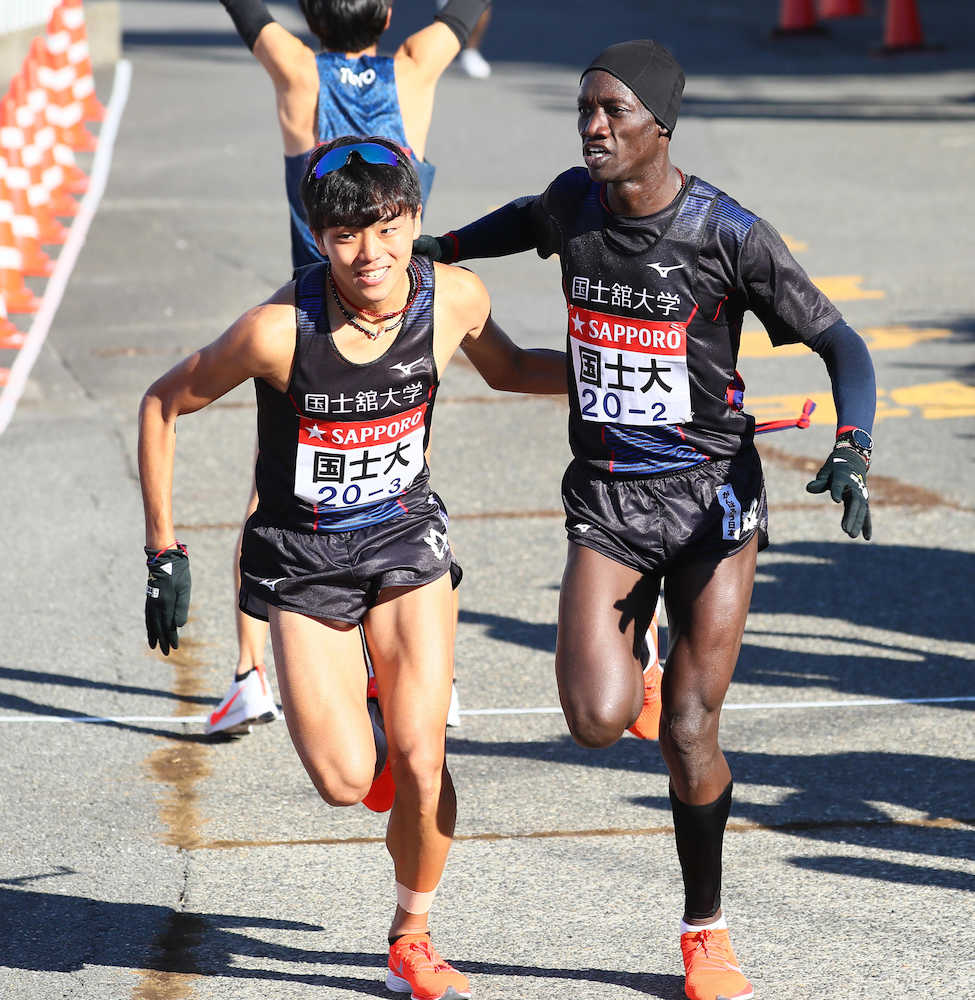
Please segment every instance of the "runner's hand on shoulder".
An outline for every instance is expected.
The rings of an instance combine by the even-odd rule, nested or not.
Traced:
[[[158,643],[162,653],[167,656],[171,648],[176,650],[179,645],[177,628],[186,625],[190,600],[191,580],[188,555],[186,547],[177,542],[175,547],[160,552],[146,547],[147,565],[149,570],[146,591],[145,614],[148,644],[153,650]]]
[[[807,492],[817,494],[828,492],[835,503],[844,503],[844,513],[841,524],[842,528],[852,539],[862,532],[865,541],[873,537],[869,507],[869,494],[866,483],[866,478],[869,462],[866,456],[848,445],[843,439],[839,439],[830,455],[813,480],[806,485]]]
[[[441,242],[441,238],[425,235],[421,235],[413,242],[413,254],[429,257],[432,261],[443,262],[447,259],[446,249]]]

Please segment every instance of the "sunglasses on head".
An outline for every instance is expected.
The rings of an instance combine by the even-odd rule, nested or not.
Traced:
[[[400,161],[396,153],[381,144],[370,142],[363,142],[336,147],[324,155],[316,164],[314,170],[314,177],[318,179],[347,165],[352,154],[356,154],[365,162],[370,164],[398,166]]]

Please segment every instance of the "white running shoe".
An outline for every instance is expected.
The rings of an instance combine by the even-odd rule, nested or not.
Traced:
[[[461,69],[468,77],[476,79],[485,79],[491,76],[491,67],[477,48],[464,48],[458,56],[458,62]]]
[[[233,681],[226,696],[216,709],[208,716],[205,732],[209,735],[219,733],[230,735],[240,735],[250,732],[251,725],[272,722],[279,718],[279,713],[273,697],[264,665],[256,665],[242,679]]]
[[[452,683],[451,696],[446,723],[447,727],[455,728],[461,726],[459,699],[455,683]]]

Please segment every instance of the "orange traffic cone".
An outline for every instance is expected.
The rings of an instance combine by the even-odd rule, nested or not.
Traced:
[[[817,17],[815,7],[815,0],[781,0],[778,24],[772,33],[773,37],[779,37],[795,35],[821,35],[826,33],[826,29],[817,23]]]
[[[0,291],[0,349],[19,349],[23,344],[26,338],[8,318],[4,295]]]
[[[27,213],[18,218],[5,177],[0,177],[0,246],[14,245],[21,254],[21,271],[24,275],[44,277],[50,276],[54,269],[53,261],[42,249],[36,220],[32,214]]]
[[[42,144],[46,147],[50,144],[52,160],[60,167],[64,177],[63,190],[69,194],[82,194],[88,189],[88,178],[77,164],[72,149],[59,138],[57,130],[48,122],[47,113],[49,98],[47,90],[40,84],[39,71],[45,60],[45,42],[43,36],[38,36],[33,41],[23,68],[28,100],[35,113],[35,121],[40,123],[39,133],[43,134]]]
[[[885,15],[885,27],[882,51],[886,53],[892,53],[923,49],[925,47],[916,0],[888,0]]]
[[[74,217],[78,211],[77,203],[63,190],[65,179],[63,171],[53,158],[52,149],[55,140],[54,129],[42,119],[38,119],[36,108],[40,106],[36,97],[32,102],[26,81],[26,77],[22,71],[12,80],[8,96],[14,106],[15,122],[22,130],[25,142],[21,152],[22,162],[29,168],[33,182],[42,185],[47,194],[49,209],[56,216]]]
[[[68,53],[70,63],[75,67],[76,77],[73,90],[75,98],[81,102],[84,121],[95,122],[103,120],[105,116],[105,110],[96,97],[82,0],[62,0],[61,6],[62,20],[71,40]]]
[[[9,94],[0,103],[0,144],[4,149],[7,161],[6,179],[15,207],[15,214],[29,213],[36,219],[41,243],[62,245],[67,240],[67,232],[54,216],[48,191],[41,181],[36,150],[27,146],[25,132],[16,125],[16,110]]]
[[[20,251],[13,245],[0,244],[0,293],[3,297],[7,311],[14,313],[35,313],[40,306],[40,302],[34,295],[30,288],[24,284]]]
[[[829,19],[861,16],[865,14],[863,0],[820,0],[819,9],[819,17]]]
[[[45,60],[38,70],[40,82],[48,92],[49,102],[46,113],[47,120],[55,127],[61,140],[74,151],[94,151],[97,145],[95,138],[84,128],[82,103],[74,97],[75,70],[69,59],[70,36],[64,25],[60,7],[55,7],[49,20],[45,40]]]

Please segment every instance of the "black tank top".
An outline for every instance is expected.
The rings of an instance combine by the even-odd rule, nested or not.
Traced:
[[[740,245],[756,217],[713,186],[695,177],[689,178],[668,229],[655,241],[641,239],[640,220],[615,218],[603,201],[603,186],[590,181],[584,169],[564,173],[545,193],[545,206],[559,225],[564,292],[568,311],[567,349],[570,387],[570,444],[574,456],[601,470],[620,476],[666,475],[715,458],[730,457],[746,447],[753,434],[754,419],[728,403],[728,387],[733,380],[741,327],[730,328],[722,302],[698,302],[697,274],[702,247],[715,240]]]
[[[292,373],[286,394],[278,391],[262,379],[255,379],[258,413],[259,454],[256,469],[260,517],[277,527],[316,532],[352,530],[399,516],[409,508],[407,495],[425,484],[428,476],[425,454],[439,379],[433,352],[434,274],[430,259],[416,256],[411,261],[419,288],[402,326],[384,354],[370,364],[349,362],[335,347],[327,314],[327,261],[299,269],[295,285],[296,339]]]

